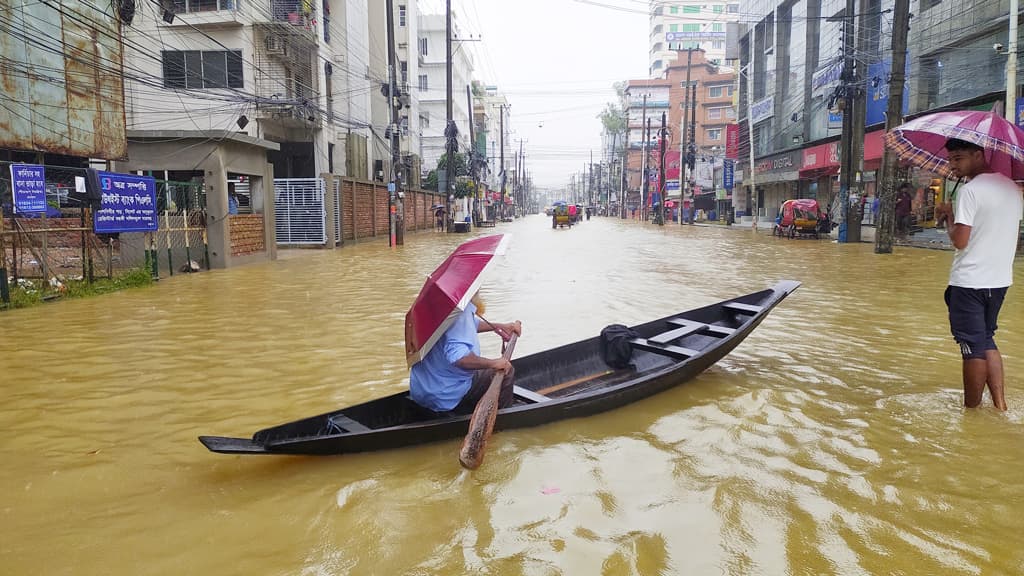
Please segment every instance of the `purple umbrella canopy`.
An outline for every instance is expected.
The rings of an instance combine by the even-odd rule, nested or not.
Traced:
[[[993,170],[1016,180],[1024,180],[1024,130],[992,112],[974,111],[936,112],[905,123],[884,135],[886,145],[895,152],[901,161],[947,177],[952,176],[944,146],[948,139],[954,138],[970,142],[984,148],[989,165]]]

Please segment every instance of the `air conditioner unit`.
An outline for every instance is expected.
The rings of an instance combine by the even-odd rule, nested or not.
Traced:
[[[272,34],[267,36],[266,36],[264,40],[266,52],[269,55],[278,55],[282,56],[287,55],[287,43],[285,39],[277,35]]]

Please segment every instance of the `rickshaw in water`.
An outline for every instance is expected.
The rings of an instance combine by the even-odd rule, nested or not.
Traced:
[[[813,199],[794,199],[783,202],[775,221],[772,234],[782,237],[794,238],[806,236],[818,239],[820,233],[829,233],[831,227],[827,214],[821,210],[817,201]]]
[[[552,204],[551,208],[552,210],[552,228],[554,229],[562,226],[571,227],[575,222],[576,207],[560,201]]]

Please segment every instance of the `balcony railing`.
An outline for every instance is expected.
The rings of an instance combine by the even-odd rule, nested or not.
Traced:
[[[312,2],[304,0],[271,0],[271,14],[274,21],[284,23],[290,24],[297,27],[310,28],[315,17],[315,9]]]

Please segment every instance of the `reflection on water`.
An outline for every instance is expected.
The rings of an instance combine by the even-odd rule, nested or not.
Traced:
[[[515,234],[509,253],[484,288],[490,320],[523,319],[519,355],[594,335],[606,324],[639,322],[765,287],[784,277],[804,282],[741,347],[699,378],[656,397],[603,415],[495,435],[483,468],[471,475],[457,466],[458,441],[387,452],[327,458],[222,456],[208,453],[195,439],[198,434],[247,435],[263,427],[390,393],[407,385],[402,343],[404,314],[424,278],[465,236],[426,233],[411,236],[395,251],[380,242],[294,256],[272,263],[166,280],[153,287],[0,314],[0,422],[2,428],[0,572],[59,574],[462,574],[1012,574],[1024,571],[1021,475],[1024,408],[1023,309],[1010,291],[998,336],[1005,356],[1010,413],[962,409],[956,348],[949,339],[942,296],[950,253],[905,249],[890,257],[874,256],[869,245],[848,246],[701,227],[655,227],[597,217],[570,230],[552,230],[543,217],[530,217],[497,229]],[[498,342],[485,339],[485,354],[497,354]]]

